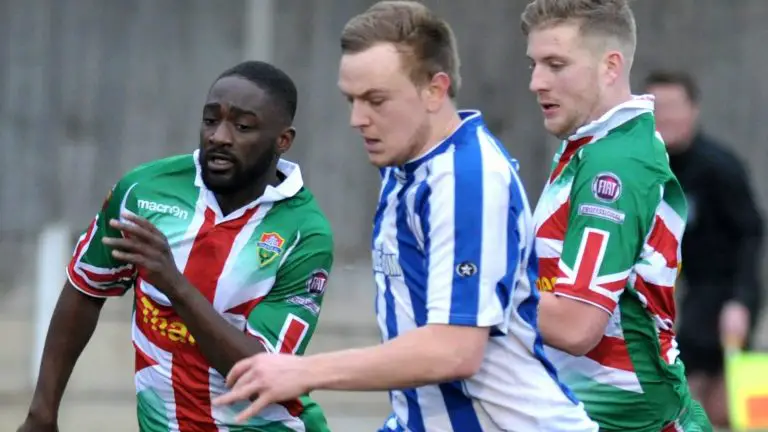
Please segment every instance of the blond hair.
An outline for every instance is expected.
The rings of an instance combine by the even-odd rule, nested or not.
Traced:
[[[628,0],[533,0],[526,7],[521,16],[521,30],[526,37],[535,29],[546,28],[568,22],[576,22],[582,35],[595,37],[602,40],[614,40],[631,66],[636,46],[636,22]]]
[[[455,36],[449,24],[431,11],[424,5],[415,1],[380,1],[372,6],[365,12],[350,19],[342,30],[340,42],[343,54],[363,52],[377,44],[392,43],[402,55],[403,64],[415,85],[427,84],[437,73],[446,73],[450,79],[449,97],[455,98],[461,85],[461,78],[459,73],[460,63]]]

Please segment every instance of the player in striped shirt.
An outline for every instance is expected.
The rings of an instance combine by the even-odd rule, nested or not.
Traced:
[[[131,293],[135,303],[132,318],[138,426],[140,432],[328,432],[322,410],[306,397],[278,401],[243,425],[233,419],[244,406],[212,406],[211,399],[226,390],[224,377],[236,361],[258,352],[271,351],[302,355],[313,334],[334,255],[331,229],[310,192],[304,187],[299,166],[280,158],[293,142],[294,131],[291,125],[296,110],[297,92],[292,80],[282,71],[264,62],[244,62],[224,72],[210,87],[202,113],[198,151],[153,161],[135,168],[120,179],[77,244],[67,271],[67,279],[51,321],[37,386],[28,417],[20,432],[55,431],[59,406],[70,372],[94,331],[104,299]]]
[[[683,190],[670,169],[665,146],[655,130],[652,96],[632,96],[630,89],[630,72],[636,45],[635,21],[627,0],[533,0],[522,15],[522,30],[528,38],[528,55],[532,62],[531,90],[537,94],[547,130],[564,141],[554,158],[550,178],[534,213],[540,277],[536,284],[542,292],[539,323],[548,351],[562,376],[604,431],[643,432],[676,431],[711,431],[711,426],[700,406],[691,398],[674,335],[675,313],[674,285],[681,262],[681,245],[687,210]]]
[[[443,432],[535,431],[597,431],[597,425],[588,418],[582,406],[560,382],[543,349],[536,322],[538,296],[531,286],[536,275],[531,215],[525,192],[519,179],[515,163],[485,125],[479,111],[457,111],[454,104],[459,87],[459,61],[453,34],[448,24],[417,2],[380,2],[350,21],[343,30],[339,86],[351,105],[351,125],[362,133],[371,163],[381,168],[382,188],[374,219],[372,247],[377,319],[384,340],[380,346],[314,355],[303,359],[260,355],[236,365],[228,379],[234,390],[221,401],[228,402],[253,395],[258,397],[246,415],[259,411],[264,404],[316,389],[351,390],[389,390],[393,413],[380,431]]]

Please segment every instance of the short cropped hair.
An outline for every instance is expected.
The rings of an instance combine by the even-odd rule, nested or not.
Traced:
[[[372,6],[365,12],[350,19],[342,30],[340,41],[342,53],[356,53],[364,51],[379,43],[391,43],[401,52],[404,65],[414,83],[420,85],[429,82],[435,74],[442,72],[447,74],[450,79],[449,95],[453,100],[458,93],[461,84],[459,56],[455,36],[449,24],[421,3],[414,1],[380,1]]]
[[[245,61],[234,66],[223,72],[216,80],[231,76],[238,76],[250,81],[266,92],[273,101],[289,125],[293,122],[297,108],[297,101],[298,95],[297,89],[293,81],[285,72],[273,65],[262,61]]]
[[[684,91],[690,102],[694,104],[698,104],[700,100],[700,90],[696,81],[689,73],[683,71],[673,70],[654,70],[647,75],[644,81],[644,88],[647,89],[652,86],[657,85],[676,85],[681,87]]]
[[[637,41],[636,22],[628,0],[533,0],[526,7],[521,16],[521,28],[524,35],[528,36],[533,30],[557,25],[569,21],[576,21],[583,35],[595,36],[605,38],[613,38],[620,44],[622,52],[631,65],[633,60]]]

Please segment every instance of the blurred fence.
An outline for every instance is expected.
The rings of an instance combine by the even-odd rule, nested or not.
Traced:
[[[335,86],[340,28],[352,14],[364,10],[371,0],[250,0],[272,5],[272,18],[246,22],[248,0],[229,0],[225,3],[202,0],[5,0],[0,3],[0,258],[0,288],[29,275],[31,246],[42,225],[60,219],[79,231],[113,182],[132,165],[162,156],[195,148],[200,108],[206,89],[218,72],[242,59],[254,42],[271,46],[272,60],[293,75],[300,89],[297,144],[289,156],[301,162],[308,181],[335,226],[339,259],[366,255],[372,205],[378,192],[376,174],[366,163],[362,147],[347,126],[347,109]],[[733,145],[749,166],[761,204],[768,202],[768,175],[761,170],[768,161],[768,130],[760,125],[768,115],[768,83],[762,76],[768,69],[768,57],[760,54],[768,34],[768,3],[761,0],[727,2],[720,0],[646,0],[635,3],[640,39],[634,75],[638,81],[649,68],[660,66],[684,67],[697,74],[704,92],[703,118],[706,129]],[[521,162],[524,179],[534,203],[545,178],[554,142],[544,133],[534,100],[527,90],[527,63],[517,21],[525,1],[489,0],[478,2],[427,1],[454,24],[462,52],[464,85],[460,99],[464,106],[483,109],[488,123]],[[272,24],[259,39],[258,29],[266,23]]]

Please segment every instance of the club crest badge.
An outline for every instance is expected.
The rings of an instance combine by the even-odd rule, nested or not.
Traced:
[[[476,274],[478,270],[477,266],[473,263],[469,261],[464,261],[456,266],[456,274],[461,277],[470,277]]]
[[[262,234],[258,243],[257,244],[257,249],[259,264],[262,267],[269,265],[271,263],[282,253],[285,240],[278,234],[274,232],[268,232]]]

